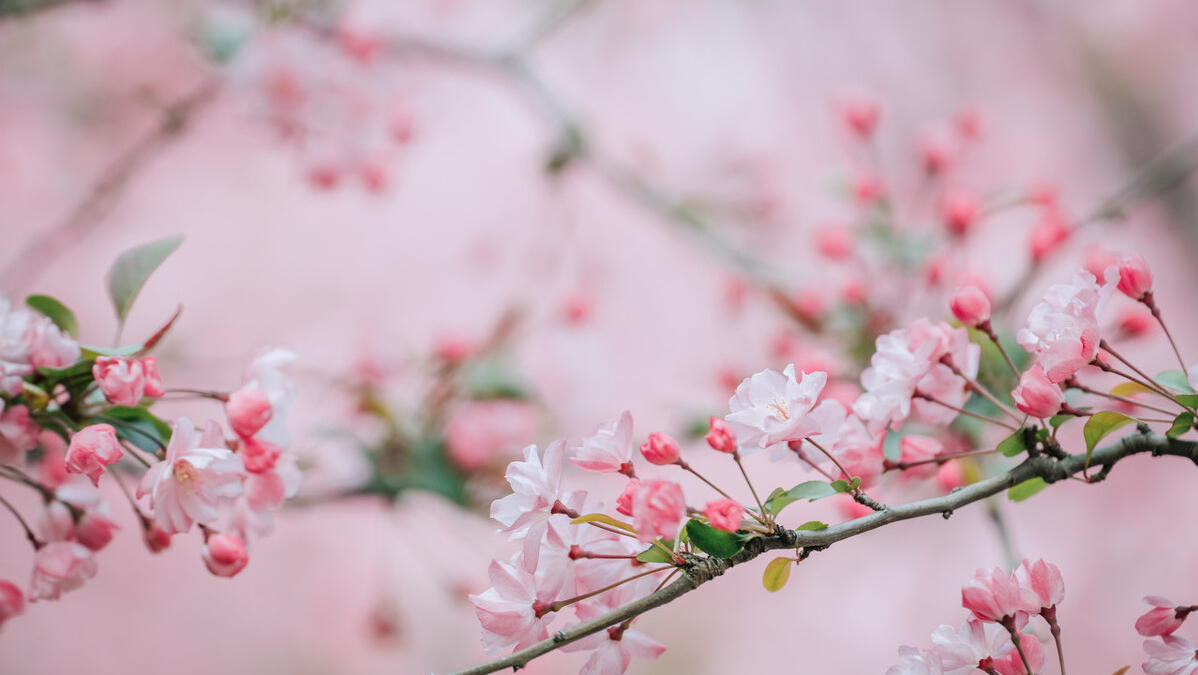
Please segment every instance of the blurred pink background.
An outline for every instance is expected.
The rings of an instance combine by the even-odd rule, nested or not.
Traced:
[[[108,343],[114,329],[102,276],[121,250],[179,232],[187,241],[150,281],[135,308],[125,335],[148,335],[181,303],[185,312],[159,353],[163,376],[178,386],[236,388],[244,366],[263,345],[285,345],[299,352],[300,397],[290,418],[297,450],[312,458],[311,486],[350,480],[361,469],[341,431],[356,424],[347,395],[335,386],[369,356],[395,376],[396,397],[418,361],[446,337],[481,340],[507,308],[527,312],[511,351],[550,411],[535,442],[586,435],[596,423],[631,409],[639,436],[727,410],[722,368],[743,375],[777,363],[769,344],[787,322],[759,292],[735,310],[723,298],[736,270],[695,236],[617,191],[586,161],[550,177],[542,170],[558,129],[520,83],[491,71],[427,58],[380,61],[338,83],[398,94],[411,109],[413,140],[378,153],[368,131],[331,134],[386,167],[387,185],[375,192],[348,175],[331,191],[308,181],[324,151],[280,141],[267,123],[250,53],[224,70],[218,97],[196,113],[185,133],[147,161],[106,213],[8,283],[8,297],[47,292],[77,309],[84,343]],[[1150,156],[1198,131],[1198,4],[1170,1],[883,3],[593,0],[536,45],[527,61],[585,128],[586,142],[609,159],[668,190],[766,214],[754,219],[729,218],[728,237],[758,253],[786,283],[807,288],[841,283],[810,249],[815,226],[850,217],[837,191],[848,181],[851,151],[831,105],[845,91],[873,91],[883,103],[879,148],[897,177],[913,174],[919,135],[966,108],[981,111],[986,131],[961,174],[989,190],[1053,182],[1070,212],[1085,213],[1121,186]],[[163,554],[150,558],[117,494],[108,495],[127,529],[99,558],[99,576],[58,603],[38,603],[0,632],[0,673],[442,673],[483,661],[477,622],[465,594],[486,588],[486,562],[507,550],[493,523],[425,495],[411,494],[391,508],[368,498],[285,510],[273,536],[256,544],[249,568],[233,580],[211,578],[199,562],[199,537],[181,537]],[[776,595],[761,589],[759,560],[640,620],[637,628],[670,647],[657,662],[634,662],[630,673],[885,672],[900,645],[928,646],[935,627],[964,621],[958,588],[980,567],[1003,563],[1002,551],[982,504],[951,517],[899,524],[812,555]],[[29,242],[64,219],[110,162],[158,121],[155,111],[217,73],[190,38],[204,21],[238,22],[245,9],[235,3],[105,1],[0,22],[0,265],[11,267]],[[1059,612],[1070,669],[1107,673],[1144,660],[1133,625],[1147,593],[1194,601],[1196,473],[1180,460],[1138,457],[1121,464],[1101,485],[1063,484],[1022,504],[1000,503],[1019,554],[1056,562],[1066,577],[1067,597]],[[1158,276],[1157,297],[1190,359],[1194,356],[1195,213],[1191,179],[1166,198],[1136,206],[1124,223],[1093,225],[1069,242],[1035,287],[1068,279],[1090,244],[1145,256]],[[514,44],[555,5],[544,0],[379,2],[348,5],[354,24],[485,50]],[[1023,273],[1030,220],[1017,210],[989,222],[969,244],[970,260],[1001,289]],[[13,521],[0,517],[0,577],[25,584],[31,554]],[[803,480],[801,470],[755,457],[748,469],[767,489]],[[1153,373],[1173,365],[1156,337],[1128,348]],[[572,672],[580,656],[555,654],[530,664],[528,673]],[[692,463],[736,486],[726,463],[695,445]],[[610,505],[623,483],[575,475]],[[790,519],[843,520],[835,505],[819,503]],[[592,304],[586,321],[568,321],[565,308],[578,297]],[[299,71],[331,69],[316,52],[295,57]],[[395,632],[380,636],[373,617],[394,617]],[[1011,329],[1024,319],[1035,294],[1008,317]],[[938,311],[917,298],[896,313]]]

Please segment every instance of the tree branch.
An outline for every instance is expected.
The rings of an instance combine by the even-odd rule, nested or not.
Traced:
[[[1006,473],[963,487],[943,496],[886,508],[872,514],[818,531],[782,530],[774,536],[755,538],[746,543],[745,548],[729,559],[687,556],[687,563],[679,579],[656,592],[602,616],[557,632],[548,639],[513,654],[456,672],[451,675],[483,675],[507,668],[520,668],[535,658],[675,600],[735,566],[753,559],[770,550],[800,548],[808,551],[824,549],[835,543],[896,522],[937,514],[947,517],[959,508],[985,499],[1033,478],[1040,478],[1049,483],[1060,482],[1083,470],[1087,465],[1085,454],[1074,454],[1058,460],[1043,455],[1029,458]],[[1174,456],[1186,458],[1198,465],[1198,442],[1170,439],[1142,430],[1111,445],[1095,450],[1087,466],[1102,468],[1090,480],[1096,482],[1103,480],[1117,462],[1130,455],[1150,453],[1154,456]]]

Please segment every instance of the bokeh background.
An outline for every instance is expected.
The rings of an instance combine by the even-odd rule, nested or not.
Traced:
[[[125,334],[148,335],[181,304],[185,311],[158,355],[168,385],[235,389],[248,359],[268,344],[295,348],[300,396],[289,420],[309,470],[300,503],[282,512],[276,534],[254,545],[250,567],[233,580],[212,578],[199,562],[200,537],[180,537],[160,556],[146,554],[134,521],[99,558],[99,576],[58,603],[38,603],[0,632],[0,673],[443,673],[484,660],[468,593],[487,588],[486,563],[508,550],[484,511],[498,471],[528,443],[586,436],[598,422],[632,410],[639,438],[723,413],[736,381],[768,365],[827,364],[849,381],[861,367],[844,330],[811,330],[810,316],[829,316],[861,290],[893,327],[919,315],[948,318],[946,294],[957,280],[980,279],[1000,295],[1026,277],[1037,208],[1007,208],[980,223],[965,241],[944,245],[936,204],[952,186],[966,186],[995,203],[1051,188],[1072,230],[1001,319],[1013,333],[1043,288],[1105,251],[1143,254],[1158,275],[1157,297],[1189,359],[1198,354],[1193,296],[1198,221],[1190,169],[1198,120],[1198,6],[1182,0],[811,2],[772,0],[425,0],[334,3],[32,0],[24,11],[0,1],[0,277],[9,298],[47,292],[77,310],[85,343],[108,343],[114,329],[102,277],[121,250],[180,232],[187,240],[143,291]],[[638,628],[670,647],[658,662],[634,662],[631,673],[885,672],[901,643],[925,647],[938,624],[963,622],[958,589],[978,567],[1004,564],[1004,550],[984,504],[943,519],[898,524],[811,556],[778,594],[760,588],[761,561],[641,619]],[[1071,670],[1106,673],[1144,659],[1132,625],[1147,593],[1194,601],[1196,474],[1180,460],[1138,457],[1121,464],[1102,485],[1063,484],[1022,504],[998,503],[1016,554],[1055,562],[1066,576],[1067,598],[1059,613]],[[414,489],[390,499],[353,493],[376,469],[363,453],[388,432],[364,406],[363,387],[397,415],[444,427],[447,417],[419,418],[454,352],[482,348],[526,400],[481,426],[485,456],[465,460],[483,479],[467,488],[481,511]],[[831,223],[857,228],[868,219],[852,194],[865,166],[881,171],[901,230],[934,242],[910,268],[838,263],[817,252],[818,233]],[[875,154],[866,152],[839,120],[844,101],[865,95],[882,104]],[[0,518],[0,577],[24,583],[32,556],[14,523]],[[755,457],[748,470],[765,490],[804,479],[801,470]],[[1159,334],[1126,343],[1151,373],[1173,365]],[[729,465],[698,444],[688,445],[688,461],[743,493]],[[529,665],[528,673],[572,672],[580,657],[555,654]],[[943,144],[952,164],[948,176],[929,180],[921,162]],[[623,482],[570,474],[610,505]],[[823,502],[792,518],[840,521],[850,514]],[[921,281],[938,251],[952,273],[938,286]],[[955,137],[963,113],[981,129],[969,144]],[[893,499],[923,497],[933,488],[899,488]],[[221,414],[190,402],[178,414]],[[1104,217],[1113,196],[1126,217]]]

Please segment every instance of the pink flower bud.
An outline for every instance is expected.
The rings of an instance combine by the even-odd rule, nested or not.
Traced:
[[[211,573],[220,577],[233,577],[246,567],[249,560],[245,545],[240,539],[231,534],[222,533],[210,536],[205,544],[202,556],[206,566]]]
[[[673,538],[679,533],[686,511],[685,500],[681,486],[673,481],[643,481],[634,497],[632,507],[634,522],[638,539],[645,541],[651,541],[658,538]]]
[[[853,176],[852,185],[853,194],[860,205],[867,206],[871,205],[881,200],[883,188],[881,180],[876,174],[869,172],[858,172]]]
[[[273,414],[273,409],[269,398],[265,392],[256,388],[244,388],[230,394],[226,407],[226,412],[230,425],[235,433],[242,438],[249,438],[255,435],[271,418]]]
[[[849,227],[841,225],[826,225],[819,228],[816,232],[816,247],[819,253],[830,260],[843,260],[853,255],[856,245],[854,230]]]
[[[257,438],[242,438],[236,454],[241,458],[246,470],[251,473],[260,473],[268,471],[274,468],[281,453],[280,447],[273,443]]]
[[[1156,596],[1149,596],[1144,598],[1145,602],[1153,606],[1153,608],[1137,619],[1135,626],[1140,635],[1148,637],[1168,635],[1176,631],[1182,625],[1189,613],[1193,611],[1194,607],[1179,607],[1171,601],[1165,598]]]
[[[661,466],[673,464],[678,461],[680,453],[677,441],[669,435],[662,432],[656,432],[649,435],[647,442],[641,445],[640,450],[646,460],[653,464]]]
[[[149,524],[143,530],[143,538],[148,550],[152,553],[158,553],[170,547],[171,542],[171,535],[157,525]]]
[[[124,455],[113,426],[106,424],[96,424],[85,427],[71,437],[66,457],[66,470],[71,473],[86,475],[98,486],[99,476],[104,473],[106,467],[116,462]]]
[[[94,577],[97,567],[92,551],[79,543],[62,541],[50,543],[40,548],[35,555],[33,576],[31,584],[30,602],[45,599],[57,600],[61,593],[79,588],[88,579]]]
[[[707,503],[704,511],[704,515],[712,527],[728,532],[735,532],[740,528],[741,517],[744,512],[742,505],[731,499],[725,498]]]
[[[976,327],[989,320],[991,312],[991,303],[986,294],[976,286],[970,285],[959,289],[951,300],[951,309],[953,314],[962,324],[972,327]]]
[[[16,585],[6,580],[0,580],[0,627],[8,620],[23,613],[25,604],[24,597],[21,591]]]
[[[617,499],[616,509],[618,513],[631,518],[633,514],[632,508],[633,500],[641,485],[641,481],[636,478],[631,478],[628,482],[623,492]]]
[[[97,509],[93,508],[84,513],[75,528],[75,537],[78,542],[93,551],[99,551],[106,547],[112,540],[118,527],[115,522]]]
[[[974,224],[982,211],[982,204],[976,195],[971,191],[959,188],[945,192],[940,205],[941,216],[951,234],[955,236],[963,236]]]
[[[942,490],[946,493],[951,492],[953,489],[965,486],[968,483],[960,461],[952,460],[941,465],[937,472],[936,479]]]
[[[1033,262],[1039,263],[1068,239],[1072,232],[1068,222],[1057,206],[1050,205],[1043,208],[1040,219],[1032,229],[1029,244],[1030,252]]]
[[[1122,258],[1118,264],[1118,271],[1120,276],[1117,289],[1134,300],[1140,300],[1148,293],[1152,292],[1152,275],[1146,263],[1141,256],[1136,255]]]
[[[998,622],[1007,617],[1015,617],[1020,610],[1021,592],[1018,583],[1011,577],[1003,573],[1001,569],[996,567],[988,571],[979,569],[972,580],[962,589],[962,603],[965,608],[972,611],[975,617],[982,621]]]
[[[718,451],[731,454],[737,451],[737,444],[734,432],[724,419],[716,417],[710,417],[710,430],[705,439],[709,446]]]
[[[123,357],[112,357],[102,356],[97,358],[93,367],[93,376],[108,401],[116,405],[127,406],[134,406],[139,403],[144,393],[146,383],[143,365],[139,360]]]
[[[864,139],[872,136],[877,124],[880,114],[880,104],[871,97],[860,95],[851,98],[847,97],[839,103],[839,113],[842,121],[852,133]]]
[[[1012,394],[1018,409],[1026,414],[1039,418],[1050,418],[1059,412],[1064,401],[1064,396],[1059,386],[1050,381],[1039,364],[1035,364],[1032,368],[1023,373],[1019,384]]]
[[[952,149],[947,138],[940,135],[928,134],[920,141],[918,150],[924,170],[928,175],[939,175],[948,169],[952,162]]]
[[[145,379],[144,395],[155,398],[160,398],[164,396],[166,392],[163,386],[162,379],[156,365],[156,357],[148,356],[141,360],[143,370]]]

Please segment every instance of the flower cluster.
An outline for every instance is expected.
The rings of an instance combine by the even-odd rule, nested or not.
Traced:
[[[1136,621],[1135,628],[1140,635],[1150,638],[1143,643],[1143,647],[1150,659],[1142,665],[1146,675],[1191,675],[1198,671],[1198,648],[1188,640],[1173,634],[1179,629],[1190,614],[1198,610],[1198,605],[1180,606],[1165,598],[1154,596],[1148,596],[1143,600],[1153,607]]]

